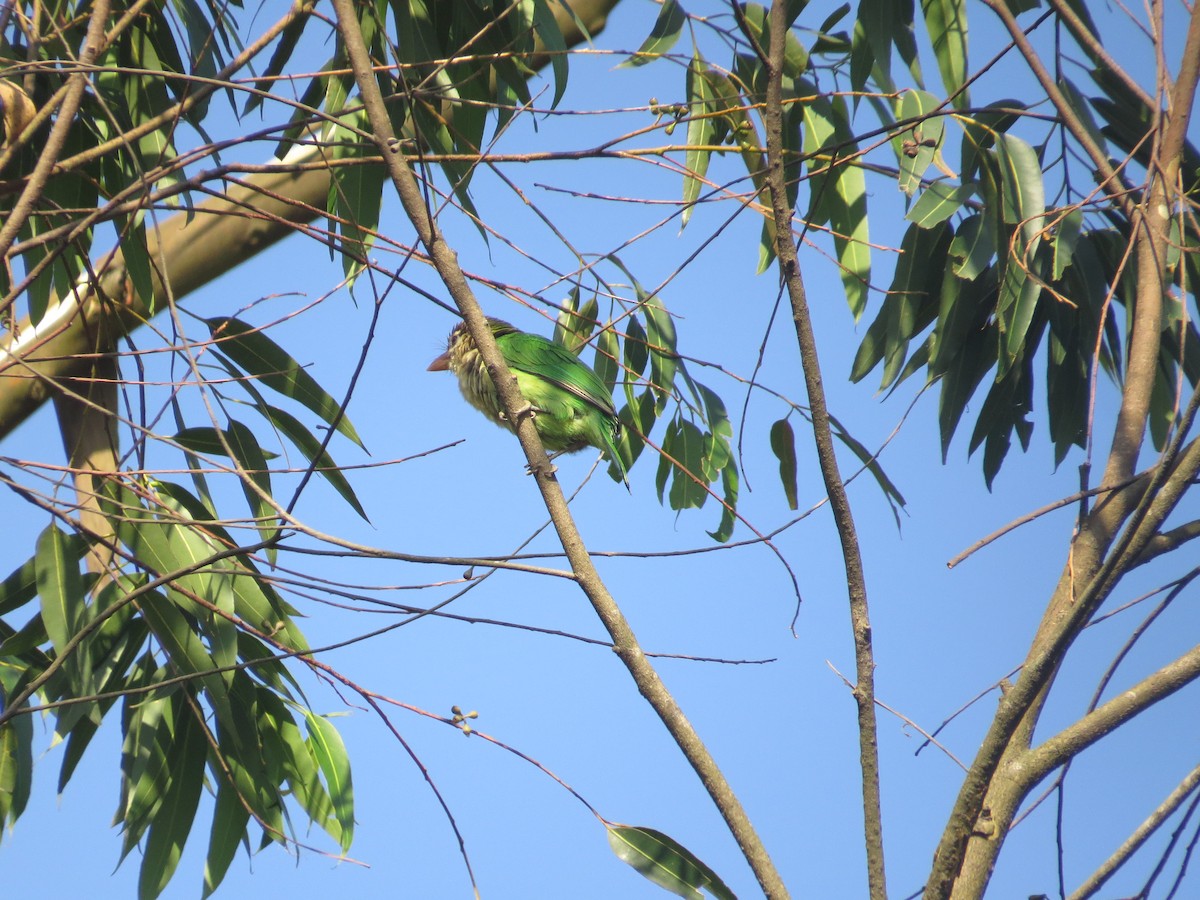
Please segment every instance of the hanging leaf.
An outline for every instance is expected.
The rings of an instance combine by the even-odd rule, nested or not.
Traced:
[[[779,473],[790,510],[798,510],[797,460],[795,451],[794,432],[788,418],[783,418],[772,424],[770,431],[770,443],[772,451],[779,461]]]
[[[618,65],[618,68],[633,66],[641,66],[653,61],[670,50],[678,40],[686,20],[686,14],[681,5],[675,0],[664,0],[650,34],[635,53]]]
[[[611,849],[618,857],[655,884],[679,896],[700,899],[702,888],[718,900],[736,900],[735,896],[717,875],[705,863],[676,841],[659,831],[648,828],[605,823]]]
[[[337,819],[341,827],[341,844],[343,851],[348,851],[353,840],[354,820],[353,786],[348,755],[340,735],[328,719],[310,713],[305,714],[309,734],[308,743],[321,769]]]
[[[298,362],[261,331],[233,318],[218,317],[205,320],[219,349],[244,371],[274,390],[301,403],[319,416],[338,431],[361,447],[362,443],[348,416],[343,415],[339,405]]]
[[[967,75],[967,25],[965,0],[921,0],[921,6],[945,90],[957,108],[969,107],[969,96],[965,86]]]

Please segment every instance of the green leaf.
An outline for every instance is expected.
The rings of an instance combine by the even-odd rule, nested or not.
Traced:
[[[620,367],[617,361],[620,357],[620,350],[616,331],[610,327],[606,327],[601,331],[597,340],[595,358],[593,368],[611,392],[614,388],[620,371]]]
[[[887,498],[902,507],[906,505],[905,499],[884,471],[875,455],[860,442],[835,418],[831,416],[830,420],[834,435],[854,454],[873,476]]]
[[[1077,207],[1072,207],[1059,220],[1057,229],[1054,235],[1053,246],[1052,279],[1057,282],[1062,278],[1065,271],[1071,264],[1075,247],[1081,234],[1083,222],[1083,212]]]
[[[721,518],[716,530],[708,533],[714,540],[723,543],[729,540],[734,530],[736,518],[735,513],[739,491],[739,478],[736,466],[731,462],[722,469],[723,496],[724,502]]]
[[[30,793],[32,778],[33,758],[32,754],[33,718],[26,714],[18,714],[0,727],[0,836],[6,824],[14,822],[24,812]],[[15,669],[0,665],[0,700],[7,709],[9,699],[18,689],[23,676]]]
[[[1027,243],[1034,246],[1039,241],[1045,216],[1045,195],[1041,167],[1036,151],[1026,142],[1010,134],[1003,133],[996,136],[995,151],[1001,174],[1001,192],[1003,220],[1011,225],[1020,223]]]
[[[137,845],[150,823],[153,812],[160,805],[163,793],[169,780],[169,761],[175,726],[176,695],[146,698],[134,706],[127,705],[123,716],[124,736],[121,761],[122,775],[122,791],[114,822],[122,824],[123,838],[122,859]],[[159,669],[151,674],[158,681],[164,673]]]
[[[636,316],[630,316],[626,328],[623,356],[623,364],[630,379],[636,379],[644,373],[649,357],[646,331]]]
[[[599,305],[595,295],[589,298],[580,309],[578,287],[573,287],[562,305],[562,309],[557,317],[552,340],[578,356],[589,341],[598,323]]]
[[[661,415],[674,388],[674,382],[678,364],[676,330],[672,319],[657,295],[646,300],[643,307],[648,325],[647,339],[650,351],[651,382],[656,394],[656,414]]]
[[[983,216],[979,214],[974,214],[962,220],[948,250],[949,256],[957,260],[952,269],[953,275],[965,280],[973,280],[986,270],[995,253],[995,248],[992,238],[992,231],[988,228]]]
[[[881,81],[889,85],[891,81],[890,68],[893,33],[896,29],[895,19],[897,11],[895,0],[860,0],[858,11],[857,22],[854,32],[851,62],[852,86],[855,91],[864,90],[873,68],[877,67]]]
[[[711,151],[707,148],[716,141],[716,121],[713,116],[713,106],[714,94],[709,79],[705,77],[705,63],[697,51],[688,67],[686,79],[686,90],[689,115],[687,130],[687,149],[685,153],[683,200],[686,205],[681,215],[681,228],[686,227],[694,209],[694,205],[701,193],[711,157]]]
[[[220,885],[236,853],[237,848],[245,839],[245,829],[250,817],[235,790],[223,783],[217,793],[209,841],[209,848],[205,864],[202,900],[212,895]]]
[[[297,401],[318,415],[341,433],[365,449],[348,416],[341,415],[341,407],[300,365],[277,344],[262,332],[234,318],[219,317],[205,320],[219,349],[248,374],[255,377],[274,390]]]
[[[381,206],[383,185],[387,176],[382,164],[334,166],[327,201],[328,212],[336,214],[341,243],[342,261],[348,287],[352,288],[363,268],[377,236]],[[370,126],[364,109],[358,109],[330,127],[328,137],[333,146],[333,158],[339,160],[364,160],[378,156],[378,146],[360,136],[361,132],[369,132]]]
[[[139,900],[155,900],[173,875],[191,829],[204,781],[204,769],[208,749],[203,728],[189,708],[180,716],[173,742],[168,751],[168,778],[162,798],[150,824],[139,875]]]
[[[975,186],[970,183],[955,186],[945,182],[933,182],[927,186],[904,217],[924,228],[929,228],[946,220],[960,209],[963,203],[975,193]]]
[[[297,419],[286,411],[264,403],[262,410],[272,424],[297,447],[313,467],[317,474],[324,478],[363,519],[370,522],[349,482],[329,453],[323,449],[320,441]]]
[[[194,681],[202,686],[220,721],[228,727],[232,727],[232,716],[226,683],[220,674],[215,672],[216,663],[179,607],[165,596],[154,592],[143,596],[140,606],[146,622],[166,653],[175,674],[196,676]],[[180,598],[181,603],[190,603],[184,598]]]
[[[870,280],[871,263],[867,209],[867,193],[864,173],[860,167],[849,162],[841,162],[835,170],[834,194],[829,199],[830,224],[841,277],[849,306],[856,321],[860,318],[866,306]],[[845,152],[852,154],[857,151],[857,145],[851,145]]]
[[[897,118],[901,120],[920,120],[892,136],[892,145],[897,157],[899,169],[899,187],[905,194],[912,196],[920,186],[921,180],[937,155],[944,133],[944,121],[941,115],[933,113],[943,104],[938,98],[928,92],[917,90],[908,90],[903,93],[896,112]]]
[[[342,738],[332,723],[325,718],[306,711],[306,722],[309,734],[308,743],[317,760],[325,780],[337,819],[341,827],[341,844],[343,851],[348,851],[352,843],[354,826],[354,812],[353,789],[349,759]]]
[[[1014,236],[1012,253],[1007,261],[1001,285],[996,317],[1001,339],[1002,352],[998,360],[998,377],[1003,377],[1011,366],[1026,354],[1026,338],[1041,292],[1039,256],[1036,243],[1027,249],[1022,233]],[[1030,353],[1036,347],[1034,342],[1029,348]]]
[[[943,84],[948,95],[954,95],[962,89],[951,101],[957,108],[965,108],[970,105],[968,93],[965,89],[967,74],[967,25],[965,0],[921,0],[921,5],[930,39],[937,61]]]
[[[555,90],[551,108],[557,107],[566,89],[568,80],[568,48],[560,28],[547,0],[534,0],[533,9],[533,26],[541,40],[545,51],[549,56],[555,83]]]
[[[770,44],[770,28],[768,12],[765,6],[757,3],[746,3],[741,8],[742,15],[737,18],[744,34],[755,41],[761,49],[766,50]],[[783,65],[783,75],[789,79],[796,79],[804,75],[808,67],[809,58],[807,52],[790,27],[785,36],[785,45]]]
[[[263,541],[272,540],[278,533],[278,514],[270,501],[272,496],[270,475],[265,456],[253,433],[248,427],[234,419],[230,419],[227,434],[231,450],[241,470],[242,488],[253,515],[258,520],[256,525]]]
[[[0,584],[0,615],[5,615],[19,608],[34,599],[38,594],[37,552],[11,572]],[[67,535],[65,543],[66,560],[75,562],[76,566],[87,550],[86,542],[78,535]]]
[[[281,74],[296,47],[305,27],[313,17],[307,13],[296,16],[283,30],[267,65],[254,85],[256,91],[269,92],[275,84],[274,78]],[[259,106],[263,101],[263,97],[257,94],[251,94],[243,109],[243,116]]]
[[[700,899],[702,888],[718,900],[736,900],[735,896],[719,877],[705,863],[676,841],[663,833],[649,828],[605,823],[610,846],[617,857],[635,869],[653,883],[679,896]]]
[[[85,624],[88,618],[84,585],[79,569],[78,559],[73,557],[68,546],[67,536],[52,522],[41,534],[37,541],[36,565],[38,592],[41,598],[42,620],[57,656],[66,654],[66,646]],[[64,668],[74,693],[81,696],[90,692],[90,656],[87,642],[81,642],[64,661]]]
[[[663,449],[674,460],[673,475],[668,500],[671,509],[678,510],[702,507],[709,496],[703,480],[705,440],[704,435],[692,421],[676,419],[668,430]]]
[[[675,0],[664,0],[650,34],[636,52],[626,60],[619,64],[618,68],[633,66],[641,66],[668,52],[678,40],[686,20],[686,14],[681,5]]]
[[[770,430],[770,447],[779,461],[779,473],[790,510],[798,510],[797,462],[794,439],[794,432],[787,417],[773,423]]]

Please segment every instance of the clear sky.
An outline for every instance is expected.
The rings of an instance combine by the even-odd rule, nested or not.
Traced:
[[[805,598],[792,633],[796,601],[785,564],[761,545],[720,548],[706,534],[719,520],[714,506],[678,515],[658,504],[654,460],[647,454],[631,471],[632,495],[598,471],[572,506],[589,549],[616,554],[596,562],[647,651],[750,662],[739,665],[661,658],[657,667],[733,784],[796,897],[865,896],[854,703],[833,668],[854,677],[841,551],[826,507],[786,528],[775,541]],[[876,375],[852,386],[846,376],[879,295],[856,327],[823,241],[801,253],[832,410],[861,443],[874,449],[896,431],[881,462],[909,503],[896,522],[879,488],[864,475],[849,490],[864,552],[876,645],[879,700],[930,730],[1018,664],[1064,561],[1073,515],[1066,509],[1027,525],[950,572],[946,561],[994,528],[1077,489],[1076,454],[1055,472],[1044,421],[1038,417],[1030,453],[1012,452],[989,494],[977,459],[967,460],[967,423],[941,464],[935,391],[915,402],[916,377],[886,401],[875,395]],[[703,789],[610,650],[556,634],[428,617],[323,657],[360,685],[441,716],[454,705],[480,712],[473,726],[534,758],[576,789],[606,818],[663,830],[698,854],[742,897],[755,896],[756,883]],[[423,457],[349,474],[372,522],[363,523],[322,482],[311,483],[296,510],[312,527],[366,544],[420,555],[497,555],[513,552],[547,520],[517,442],[463,403],[451,375],[425,372],[456,319],[411,291],[396,286],[388,295],[349,412],[371,455],[337,438],[329,450],[344,465],[388,461],[459,443]],[[508,164],[501,171],[585,254],[616,253],[648,288],[670,278],[661,299],[677,319],[680,352],[745,378],[753,368],[778,291],[776,274],[755,275],[759,222],[745,212],[680,272],[680,267],[735,211],[731,202],[699,208],[682,234],[676,219],[638,238],[676,209],[568,193],[677,200],[682,179],[653,160]],[[602,828],[568,792],[517,756],[399,707],[390,717],[452,811],[484,898],[666,896],[612,856]],[[304,851],[298,863],[275,847],[235,861],[218,897],[454,897],[471,895],[456,838],[422,771],[378,718],[315,680],[303,683],[314,711],[335,714],[354,765],[358,826],[351,855],[365,867]],[[109,723],[60,799],[54,797],[61,747],[38,754],[38,781],[27,812],[0,845],[0,881],[7,896],[129,897],[136,891],[138,858],[116,869],[121,838],[108,824],[117,799],[119,735]],[[197,315],[243,314],[258,325],[321,302],[270,332],[336,396],[343,394],[368,335],[372,285],[338,291],[342,266],[316,245],[294,237],[186,301]],[[1066,793],[1068,887],[1087,875],[1193,766],[1200,729],[1193,687],[1079,759]],[[920,887],[962,775],[953,759],[922,742],[913,726],[880,711],[885,835],[891,895],[902,898]],[[635,48],[651,26],[656,6],[625,0],[591,51],[573,58],[564,110],[609,110],[683,99],[683,69],[666,63],[617,71],[610,50]],[[454,614],[596,638],[604,636],[584,597],[564,580],[498,572],[448,607]],[[786,409],[758,392],[742,420],[742,383],[693,363],[692,374],[722,395],[744,435],[742,513],[763,533],[792,521],[768,444],[768,428]],[[323,578],[381,589],[356,593],[419,607],[443,601],[462,588],[460,568],[287,556],[286,563]],[[992,885],[996,898],[1055,893],[1054,807],[1049,803],[1012,834]],[[475,228],[450,214],[441,222],[467,271],[563,302],[567,287],[499,239],[483,245]],[[493,174],[481,169],[471,189],[479,212],[530,255],[569,272],[576,263],[527,206]],[[518,119],[496,146],[504,152],[587,147],[653,121],[643,113]],[[1076,717],[1128,628],[1123,621],[1085,634],[1044,717],[1044,734]],[[1116,679],[1127,685],[1193,644],[1200,617],[1185,599],[1157,622]],[[315,646],[349,638],[397,621],[395,612],[350,600],[346,610],[299,598],[305,633]],[[769,337],[760,381],[802,403],[804,391],[786,312]],[[10,495],[0,568],[24,561],[47,518]],[[47,407],[4,444],[11,458],[61,460],[53,414]],[[872,240],[895,248],[906,223],[895,184],[870,182]],[[207,799],[167,898],[198,896],[210,807]],[[956,720],[940,740],[967,763],[995,705],[989,697]],[[796,415],[801,512],[824,500],[808,428]],[[479,291],[485,310],[548,336],[553,322],[495,292]],[[1024,93],[1003,67],[973,90],[976,104]],[[1112,602],[1122,603],[1182,572],[1179,561],[1131,580]],[[973,5],[973,62],[989,56],[996,25]],[[557,461],[568,494],[588,475],[591,452]],[[407,242],[410,232],[389,196],[382,231]],[[888,284],[894,254],[875,252],[875,284]],[[1107,446],[1112,398],[1100,404],[1098,451]],[[432,276],[413,262],[404,275],[444,297]],[[733,180],[740,162],[714,158],[712,178]],[[524,552],[555,553],[555,538],[543,531]],[[272,148],[259,143],[236,152],[261,162]],[[334,843],[315,831],[305,839],[333,855]],[[245,509],[231,484],[227,508]]]

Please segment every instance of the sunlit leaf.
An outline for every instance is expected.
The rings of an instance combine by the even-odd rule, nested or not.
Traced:
[[[694,204],[700,195],[711,157],[709,146],[716,142],[716,125],[712,113],[712,101],[714,96],[710,82],[704,75],[705,63],[698,53],[693,58],[688,68],[686,80],[687,99],[689,115],[687,129],[687,149],[685,153],[685,170],[683,192],[683,200],[686,205],[681,215],[681,228],[686,226],[694,209]]]
[[[617,67],[641,66],[668,52],[678,40],[686,20],[686,14],[681,5],[675,0],[664,0],[650,34],[636,52]]]
[[[219,317],[205,320],[220,350],[251,376],[255,377],[272,389],[299,402],[318,415],[327,423],[361,447],[362,443],[348,416],[341,415],[341,407],[298,362],[261,331],[233,318]]]
[[[968,93],[965,87],[968,66],[966,5],[965,0],[920,0],[930,40],[937,60],[943,84],[955,107],[964,108],[970,106]]]
[[[719,877],[701,860],[672,838],[654,829],[624,825],[605,824],[612,851],[622,860],[655,884],[679,896],[700,899],[704,889],[718,900],[736,900],[735,896]]]
[[[1026,242],[1032,244],[1038,240],[1043,226],[1045,207],[1045,196],[1040,162],[1036,152],[1028,143],[1012,135],[1006,133],[996,136],[996,157],[1000,165],[1004,221],[1011,224],[1020,224],[1025,235]]]
[[[899,120],[918,120],[892,137],[892,143],[899,165],[899,186],[901,191],[911,196],[915,194],[925,173],[933,161],[943,138],[944,124],[942,117],[934,112],[943,104],[940,100],[928,92],[910,89],[902,94],[896,113]]]
[[[907,213],[906,218],[922,227],[927,228],[945,221],[962,207],[963,202],[971,197],[975,192],[973,184],[955,185],[945,182],[933,182],[927,186]]]
[[[308,741],[323,774],[337,819],[341,827],[341,845],[344,851],[349,849],[353,840],[354,820],[354,797],[349,758],[340,734],[328,719],[307,712],[306,721],[309,733]]]
[[[65,658],[65,669],[76,693],[80,695],[89,693],[91,669],[89,647],[83,642],[68,650],[67,645],[83,626],[88,618],[85,592],[77,558],[72,558],[66,535],[52,522],[41,534],[37,541],[36,565],[38,593],[42,601],[42,620],[57,655]]]

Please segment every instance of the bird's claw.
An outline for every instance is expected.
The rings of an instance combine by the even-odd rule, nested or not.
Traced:
[[[558,467],[551,462],[547,471],[548,475],[552,476],[558,471]],[[534,474],[535,468],[532,464],[526,464],[525,469],[526,470],[525,474],[530,476]]]
[[[525,405],[515,410],[515,417],[518,421],[528,415],[531,419],[536,417],[538,409],[530,403],[526,403]],[[499,421],[508,421],[508,415],[502,410],[497,413]]]

